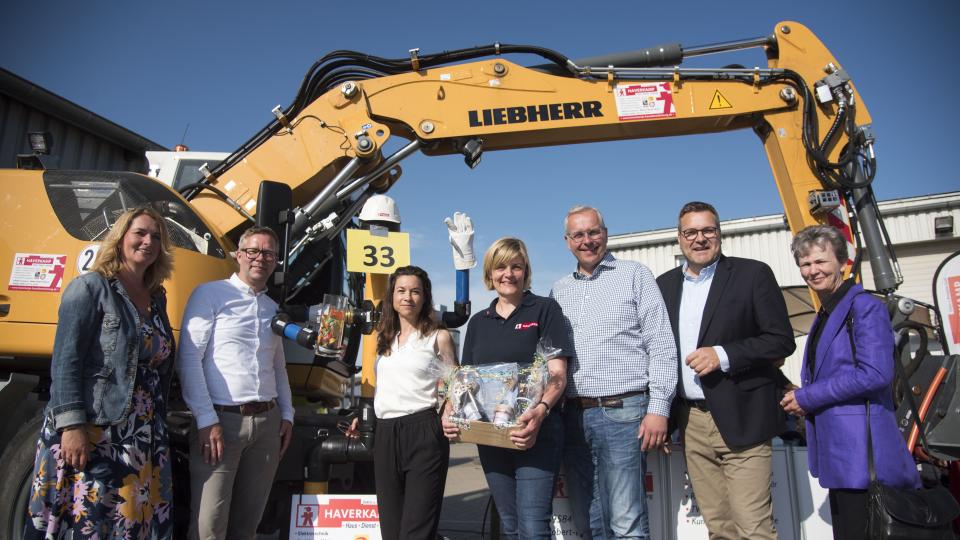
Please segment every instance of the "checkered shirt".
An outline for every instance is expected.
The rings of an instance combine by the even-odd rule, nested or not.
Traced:
[[[677,353],[668,314],[655,279],[647,267],[637,262],[617,260],[608,252],[589,277],[576,272],[557,280],[550,294],[560,305],[572,329],[575,354],[568,361],[568,384],[566,392],[568,397],[605,397],[634,391],[649,390],[648,412],[667,417],[677,384]]]

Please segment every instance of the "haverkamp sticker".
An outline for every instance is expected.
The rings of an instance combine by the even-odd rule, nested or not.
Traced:
[[[58,254],[16,253],[8,285],[8,290],[52,292],[59,292],[63,284],[63,279],[67,256]]]
[[[291,509],[290,540],[304,539],[381,540],[378,507],[375,495],[293,495]]]
[[[675,117],[676,113],[670,83],[665,81],[661,83],[637,83],[617,85],[614,93],[619,121]]]

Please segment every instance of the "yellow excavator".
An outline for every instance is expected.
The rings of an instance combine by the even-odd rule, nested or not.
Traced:
[[[311,347],[312,324],[297,306],[319,305],[325,293],[349,297],[357,323],[350,327],[345,356],[313,355],[307,364],[289,364],[291,384],[301,403],[297,410],[295,442],[281,465],[261,530],[275,530],[288,522],[290,494],[372,489],[368,464],[372,445],[372,350],[363,351],[362,397],[345,407],[343,399],[358,360],[361,330],[370,328],[377,315],[370,302],[381,294],[384,279],[346,271],[346,231],[364,226],[355,217],[369,197],[386,192],[401,178],[401,161],[417,152],[430,155],[462,154],[469,169],[479,165],[483,152],[555,145],[753,129],[767,155],[791,230],[826,221],[844,228],[871,265],[875,291],[887,298],[896,325],[908,318],[912,303],[894,295],[901,278],[871,187],[876,171],[870,116],[849,74],[811,31],[797,22],[782,22],[760,37],[691,48],[675,44],[579,60],[539,46],[498,44],[424,55],[414,48],[402,59],[387,59],[351,51],[336,51],[321,58],[309,69],[291,105],[273,110],[276,118],[196,183],[176,190],[136,173],[51,170],[0,170],[0,408],[0,539],[17,537],[22,529],[35,446],[50,385],[50,361],[61,294],[70,280],[88,270],[104,233],[122,210],[147,203],[163,213],[175,244],[176,273],[166,284],[170,321],[178,331],[186,301],[197,284],[228,276],[235,268],[229,256],[241,231],[255,222],[275,228],[285,240],[284,264],[271,294],[286,310],[276,330]],[[960,455],[960,415],[939,414],[956,409],[956,359],[920,351],[902,353],[913,369],[909,386],[919,396],[930,395],[925,432],[935,459],[954,460]],[[683,68],[683,59],[750,48],[763,50],[766,67]],[[185,409],[170,414],[179,496],[186,496],[186,428],[191,420]],[[347,440],[335,427],[358,415],[361,419],[361,440]],[[459,298],[448,324],[463,324],[469,314],[468,298]],[[518,54],[540,56],[543,63],[526,67],[506,59]],[[850,269],[857,273],[861,261],[858,254]]]

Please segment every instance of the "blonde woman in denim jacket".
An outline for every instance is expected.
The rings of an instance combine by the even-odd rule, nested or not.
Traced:
[[[172,534],[172,474],[165,420],[166,400],[173,369],[173,334],[166,313],[166,299],[161,283],[170,276],[173,267],[168,234],[163,218],[149,207],[131,210],[120,215],[101,245],[92,271],[71,281],[62,298],[53,352],[50,397],[38,444],[24,538],[170,538]]]

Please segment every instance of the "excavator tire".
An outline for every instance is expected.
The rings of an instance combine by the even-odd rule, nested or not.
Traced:
[[[0,540],[12,540],[22,538],[23,530],[27,515],[27,507],[36,452],[36,446],[43,420],[42,409],[28,419],[17,431],[0,458],[0,520]]]

